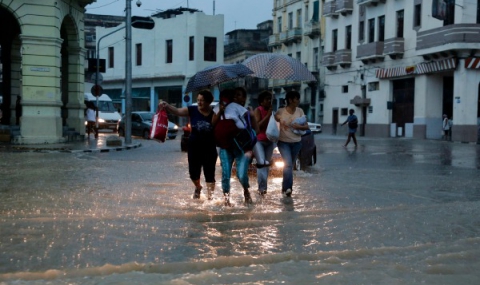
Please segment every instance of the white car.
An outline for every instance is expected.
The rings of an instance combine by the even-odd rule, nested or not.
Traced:
[[[308,125],[310,129],[312,132],[313,133],[321,133],[322,131],[322,126],[321,124],[313,123],[308,122]]]

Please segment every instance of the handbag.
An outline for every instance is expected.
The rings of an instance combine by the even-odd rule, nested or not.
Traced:
[[[154,139],[160,142],[165,142],[167,134],[168,128],[168,118],[166,110],[162,109],[157,112],[152,118],[152,124],[150,130],[149,138]]]
[[[239,117],[244,123],[245,127],[245,129],[240,129],[238,133],[236,135],[233,140],[237,147],[244,152],[253,150],[254,147],[257,141],[256,133],[253,129],[251,124],[249,111],[248,113],[247,111],[247,123],[245,123],[239,115]]]
[[[214,130],[214,138],[217,146],[223,149],[227,149],[231,148],[233,144],[233,140],[238,131],[239,130],[235,124],[235,121],[232,119],[225,119],[225,118],[224,114],[223,116],[216,124]]]
[[[266,135],[269,140],[275,143],[278,142],[279,138],[279,133],[280,135],[279,128],[279,124],[275,119],[274,112],[272,112],[272,114],[269,120],[266,131]]]

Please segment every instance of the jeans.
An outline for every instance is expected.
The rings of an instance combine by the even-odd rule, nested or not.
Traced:
[[[255,146],[253,151],[255,157],[258,164],[265,164],[265,160],[271,163],[271,158],[275,147],[275,143],[268,141],[258,141]],[[269,167],[264,167],[262,168],[257,168],[257,174],[258,190],[262,192],[267,190],[267,183],[268,177]]]
[[[300,151],[302,144],[299,142],[290,143],[279,141],[277,144],[280,153],[284,162],[283,176],[282,187],[282,192],[284,192],[288,189],[292,189],[293,185],[293,168],[294,162]]]
[[[222,170],[222,187],[223,193],[230,193],[230,184],[231,172],[234,159],[236,163],[236,170],[239,181],[244,189],[249,189],[248,167],[251,161],[251,158],[247,157],[244,152],[236,148],[232,150],[222,149],[221,147],[219,154]]]

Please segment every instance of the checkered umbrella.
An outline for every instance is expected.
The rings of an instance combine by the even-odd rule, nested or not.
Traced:
[[[198,72],[188,81],[185,93],[196,91],[220,84],[220,83],[247,76],[248,75],[254,73],[249,68],[242,64],[222,64],[218,65],[214,65],[206,68]]]
[[[260,53],[262,54],[257,54],[248,58],[242,63],[254,72],[251,76],[260,78],[273,79],[279,79],[297,81],[318,81],[303,63],[298,60],[289,56],[275,53]]]

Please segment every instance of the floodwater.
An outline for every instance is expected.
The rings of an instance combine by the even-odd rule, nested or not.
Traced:
[[[272,177],[269,182],[269,192],[264,200],[254,193],[257,184],[254,177],[251,181],[254,205],[245,207],[238,181],[232,180],[233,207],[223,207],[219,186],[213,201],[191,199],[193,188],[188,178],[185,153],[180,152],[179,139],[162,144],[142,140],[143,147],[123,152],[87,154],[49,153],[18,153],[0,152],[0,284],[363,284],[480,284],[480,145],[399,139],[373,139],[359,138],[360,147],[342,149],[343,137],[335,138],[319,134],[317,138],[318,163],[308,170],[296,172],[292,199],[283,199],[280,194],[280,178]],[[217,168],[218,186],[221,171]]]

